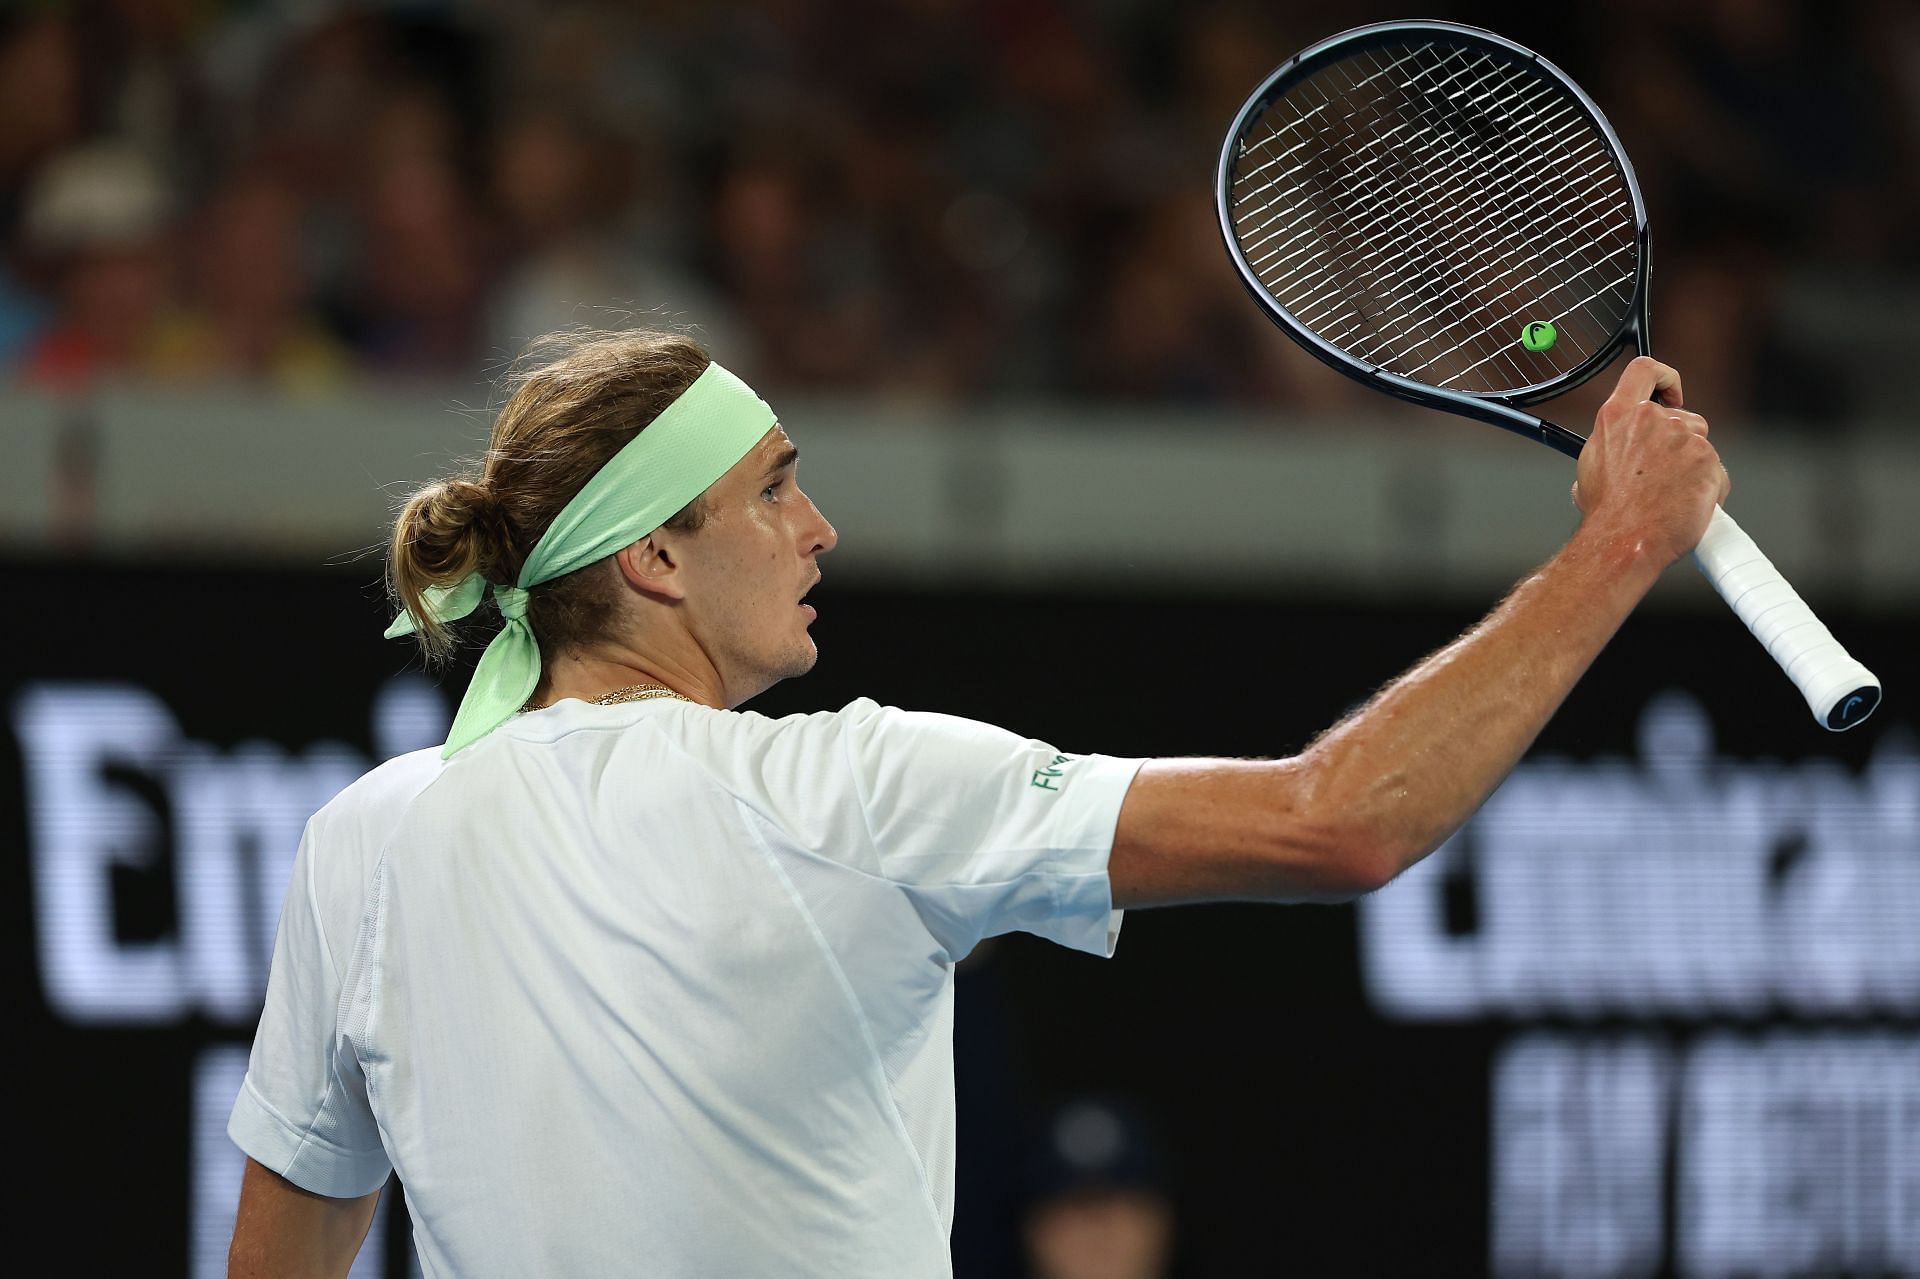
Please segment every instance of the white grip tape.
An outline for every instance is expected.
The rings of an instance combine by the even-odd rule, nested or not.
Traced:
[[[1851,657],[1745,532],[1721,509],[1717,508],[1693,556],[1703,573],[1805,696],[1813,715],[1824,727],[1847,728],[1864,720],[1878,698],[1879,681],[1867,668]],[[1851,703],[1837,725],[1831,717],[1841,702],[1870,687],[1874,692],[1855,714]]]

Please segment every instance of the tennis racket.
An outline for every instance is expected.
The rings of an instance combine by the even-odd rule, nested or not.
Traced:
[[[1558,68],[1524,47],[1484,30],[1442,21],[1367,25],[1321,41],[1281,65],[1248,97],[1224,139],[1217,174],[1217,214],[1230,255],[1250,295],[1289,336],[1328,365],[1382,393],[1512,430],[1577,459],[1585,438],[1523,410],[1590,379],[1628,342],[1648,354],[1648,222],[1634,174],[1615,134],[1593,101]],[[1848,653],[1735,522],[1718,508],[1694,555],[1702,571],[1803,693],[1817,720],[1836,732],[1862,723],[1880,701],[1880,681]]]

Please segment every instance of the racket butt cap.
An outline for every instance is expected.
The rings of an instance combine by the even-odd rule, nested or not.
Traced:
[[[1844,731],[1855,727],[1869,718],[1881,700],[1881,688],[1876,684],[1868,684],[1853,689],[1837,700],[1826,712],[1824,724],[1829,730],[1837,732]]]

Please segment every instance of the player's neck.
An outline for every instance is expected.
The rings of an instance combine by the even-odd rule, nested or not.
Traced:
[[[718,673],[699,655],[700,660],[676,660],[671,654],[643,654],[620,647],[586,652],[572,651],[560,654],[554,661],[545,664],[533,699],[537,705],[549,705],[566,697],[589,701],[619,689],[641,684],[659,684],[699,703],[721,709],[727,705]]]

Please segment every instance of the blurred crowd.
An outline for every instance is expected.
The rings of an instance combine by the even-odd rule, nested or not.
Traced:
[[[187,385],[246,378],[304,394],[369,380],[479,378],[499,371],[529,335],[615,316],[694,327],[726,361],[771,390],[840,390],[959,399],[1033,394],[1239,407],[1334,408],[1364,396],[1293,350],[1243,296],[1218,240],[1209,185],[1219,137],[1241,99],[1273,65],[1310,40],[1377,15],[1367,3],[1107,0],[775,0],[771,3],[270,3],[266,0],[83,0],[11,7],[0,24],[0,366],[25,385],[68,388],[128,376]],[[1743,412],[1840,417],[1874,362],[1836,360],[1794,325],[1804,280],[1914,297],[1920,8],[1905,0],[1709,0],[1687,5],[1637,0],[1604,6],[1449,5],[1448,16],[1483,23],[1545,50],[1593,90],[1628,143],[1655,212],[1658,351],[1687,369],[1689,399]]]

